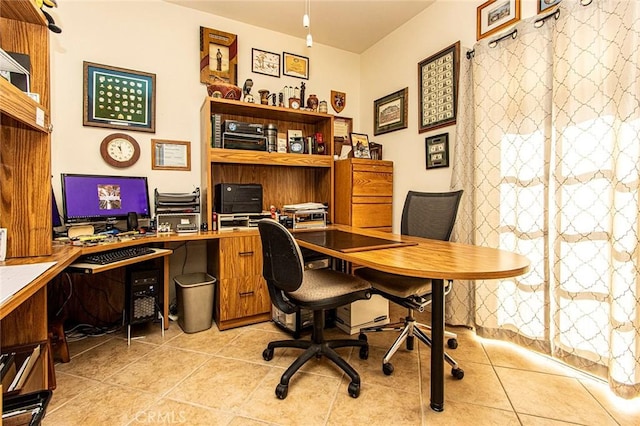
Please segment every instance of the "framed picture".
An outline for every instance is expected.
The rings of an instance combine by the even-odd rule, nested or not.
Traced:
[[[419,122],[418,129],[420,133],[446,126],[456,124],[456,119],[459,70],[460,41],[429,57],[418,64],[419,90]]]
[[[302,56],[286,52],[283,52],[283,75],[305,79],[309,79],[309,58]]]
[[[374,135],[382,134],[402,129],[407,128],[408,103],[408,87],[374,101]]]
[[[365,158],[370,159],[371,157],[369,146],[368,135],[364,134],[354,133],[350,134],[353,153],[353,158]]]
[[[371,155],[371,159],[378,160],[382,160],[382,145],[378,143],[373,142],[369,142],[370,153]]]
[[[186,141],[179,141],[152,139],[152,169],[157,170],[172,170],[191,171],[191,157],[190,142]]]
[[[237,86],[237,60],[238,44],[237,35],[217,30],[204,27],[200,27],[200,82],[205,84],[212,83],[220,80]]]
[[[539,14],[554,6],[558,4],[562,0],[537,0],[537,13]]]
[[[149,73],[93,63],[84,61],[83,66],[83,125],[88,126],[139,131],[155,133],[155,87],[156,75]]]
[[[261,50],[260,49],[252,48],[252,72],[280,78],[280,56],[279,54]]]
[[[448,142],[449,134],[446,133],[434,136],[425,138],[426,168],[429,169],[449,166],[449,149]]]
[[[477,40],[484,38],[520,20],[520,0],[490,0],[477,7]],[[553,0],[537,0],[544,3]]]

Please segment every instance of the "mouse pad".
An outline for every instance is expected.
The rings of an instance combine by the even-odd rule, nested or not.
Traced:
[[[323,231],[301,232],[293,235],[298,240],[304,241],[333,250],[343,252],[352,252],[372,250],[404,246],[415,245],[418,243],[412,242],[405,242],[390,240],[347,232],[339,230],[321,230]]]

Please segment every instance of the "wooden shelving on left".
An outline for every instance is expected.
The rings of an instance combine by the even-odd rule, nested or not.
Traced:
[[[39,94],[40,101],[36,102],[4,79],[0,77],[0,227],[7,228],[7,258],[44,256],[52,254],[51,187],[50,88],[49,33],[45,17],[31,0],[0,0],[0,47],[7,52],[14,52],[28,55],[30,60],[30,92]]]
[[[81,254],[77,247],[52,246],[51,194],[51,152],[49,32],[46,18],[32,0],[0,0],[0,46],[4,51],[29,55],[30,64],[30,92],[39,94],[38,103],[3,78],[0,78],[0,227],[7,229],[7,259],[0,263],[0,267],[47,262],[56,262],[53,266],[0,304],[0,345],[2,349],[26,346],[41,345],[40,355],[24,388],[18,393],[55,387],[55,375],[48,343],[47,306],[47,283],[62,271]]]

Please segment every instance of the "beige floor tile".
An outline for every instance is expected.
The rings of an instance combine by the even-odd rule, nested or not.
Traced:
[[[156,345],[141,343],[133,341],[129,347],[126,342],[120,339],[112,339],[107,341],[94,350],[86,351],[73,358],[71,363],[58,364],[56,368],[58,371],[101,381],[112,375],[117,371],[140,358],[157,347]]]
[[[582,374],[574,369],[564,365],[545,356],[518,346],[512,343],[499,341],[495,340],[481,339],[483,345],[491,363],[495,366],[502,367],[560,375],[571,377],[578,377]]]
[[[246,328],[237,328],[223,331],[219,331],[217,327],[214,323],[210,329],[195,333],[182,333],[165,343],[166,345],[178,348],[202,352],[210,354],[215,354],[240,334],[246,331]]]
[[[242,333],[240,333],[231,341],[219,350],[216,355],[229,358],[240,359],[263,364],[273,363],[275,360],[269,361],[265,361],[261,355],[270,341],[285,340],[292,338],[283,331],[252,328]],[[284,351],[276,351],[274,353],[274,358],[281,356]]]
[[[147,409],[137,412],[135,417],[130,426],[162,425],[179,424],[193,426],[221,426],[229,424],[235,415],[222,411],[194,405],[165,398],[159,401]]]
[[[276,425],[271,423],[249,418],[242,416],[237,416],[232,419],[232,421],[227,425],[230,426],[255,426]]]
[[[128,387],[143,391],[151,392],[158,395],[163,395],[202,365],[206,360],[210,359],[211,355],[162,346],[148,353],[138,360],[106,379],[106,383]]]
[[[491,365],[470,362],[468,361],[461,366],[465,372],[463,380],[455,379],[450,373],[451,368],[445,362],[445,402],[467,403],[509,411],[513,410],[506,393],[502,386],[494,369]],[[429,403],[431,391],[430,388],[430,353],[425,351],[420,351],[424,402]]]
[[[520,414],[518,416],[523,426],[563,426],[578,425],[579,423],[568,422],[546,418]]]
[[[218,357],[214,356],[206,362],[197,370],[167,394],[169,398],[233,412],[243,403],[260,383],[269,371],[271,367],[249,362]]]
[[[90,336],[74,341],[71,339],[68,340],[68,345],[70,357],[72,358],[86,351],[102,344],[110,340],[115,338],[115,334],[107,334],[109,335],[97,336],[94,337]]]
[[[76,397],[98,385],[100,382],[89,379],[71,375],[60,372],[56,372],[56,382],[57,386],[48,405],[47,412],[51,412]]]
[[[58,409],[47,414],[43,422],[43,426],[106,425],[115,426],[126,425],[136,418],[137,413],[143,413],[158,399],[154,395],[147,393],[105,384],[100,384],[90,389],[86,390],[80,395],[69,401]]]
[[[146,323],[132,325],[131,332],[131,338],[140,342],[162,345],[177,336],[183,333],[178,324],[174,322],[170,322],[169,329],[164,331],[164,338],[163,335],[160,323],[152,322],[148,322]],[[127,328],[125,325],[115,336],[121,339],[127,339]]]
[[[391,363],[397,367],[392,374],[388,376],[383,373],[382,368],[382,360],[387,349],[374,346],[369,346],[369,356],[367,360],[361,360],[359,357],[359,350],[354,350],[351,355],[348,361],[356,370],[360,375],[363,384],[374,384],[411,392],[420,392],[420,373],[418,351],[408,351],[404,349],[398,350],[391,359]]]
[[[255,419],[285,425],[321,425],[325,424],[332,403],[340,387],[340,379],[301,372],[294,375],[290,381],[287,397],[283,400],[278,399],[275,394],[275,389],[280,380],[282,370],[273,368],[246,401],[242,405],[238,411],[241,415]],[[346,393],[346,389],[341,389]]]
[[[612,425],[616,423],[613,419],[584,387],[578,380],[574,378],[543,373],[496,367],[498,375],[517,413],[525,414],[558,420],[585,424]]]
[[[640,424],[640,398],[628,400],[615,396],[609,388],[608,384],[595,379],[579,379],[586,388],[598,401],[620,425],[627,426],[635,426]]]
[[[347,388],[349,381],[345,378],[342,382],[328,420],[327,425],[343,425],[347,424],[358,425],[421,425],[422,411],[419,392],[407,392],[375,384],[363,383],[359,397],[355,399],[348,395]]]
[[[520,424],[516,415],[512,410],[503,410],[472,404],[451,401],[445,402],[445,410],[442,412],[436,412],[430,409],[427,400],[424,404],[424,424],[433,425],[456,426],[493,426],[498,425],[503,426]]]

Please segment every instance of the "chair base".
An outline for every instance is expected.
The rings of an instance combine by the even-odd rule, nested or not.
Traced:
[[[422,328],[430,329],[430,327],[415,320],[410,313],[403,321],[383,326],[377,326],[367,327],[360,330],[360,338],[370,332],[393,331],[399,331],[400,333],[392,345],[383,357],[383,371],[385,375],[390,375],[393,371],[393,366],[390,362],[392,357],[403,344],[406,340],[407,350],[413,350],[414,346],[414,338],[416,337],[428,347],[432,347],[433,341],[425,332]],[[445,360],[452,368],[452,375],[457,379],[463,379],[464,372],[453,358],[445,352],[444,354]],[[445,331],[445,337],[450,337],[449,346],[454,347],[453,342],[457,336],[453,333]],[[456,341],[455,346],[458,346]]]
[[[356,399],[359,395],[360,391],[360,377],[356,370],[341,357],[335,350],[336,348],[347,347],[360,347],[359,355],[361,359],[368,359],[368,344],[366,340],[345,339],[325,340],[323,331],[324,325],[324,313],[321,309],[320,311],[314,311],[314,321],[312,338],[310,341],[290,340],[285,340],[270,342],[267,347],[263,352],[263,359],[269,361],[274,357],[274,348],[290,348],[303,349],[304,351],[287,369],[281,377],[280,382],[276,388],[276,396],[280,399],[286,398],[290,379],[304,364],[313,358],[318,358],[325,356],[339,367],[350,377],[351,381],[348,388],[349,395]]]

